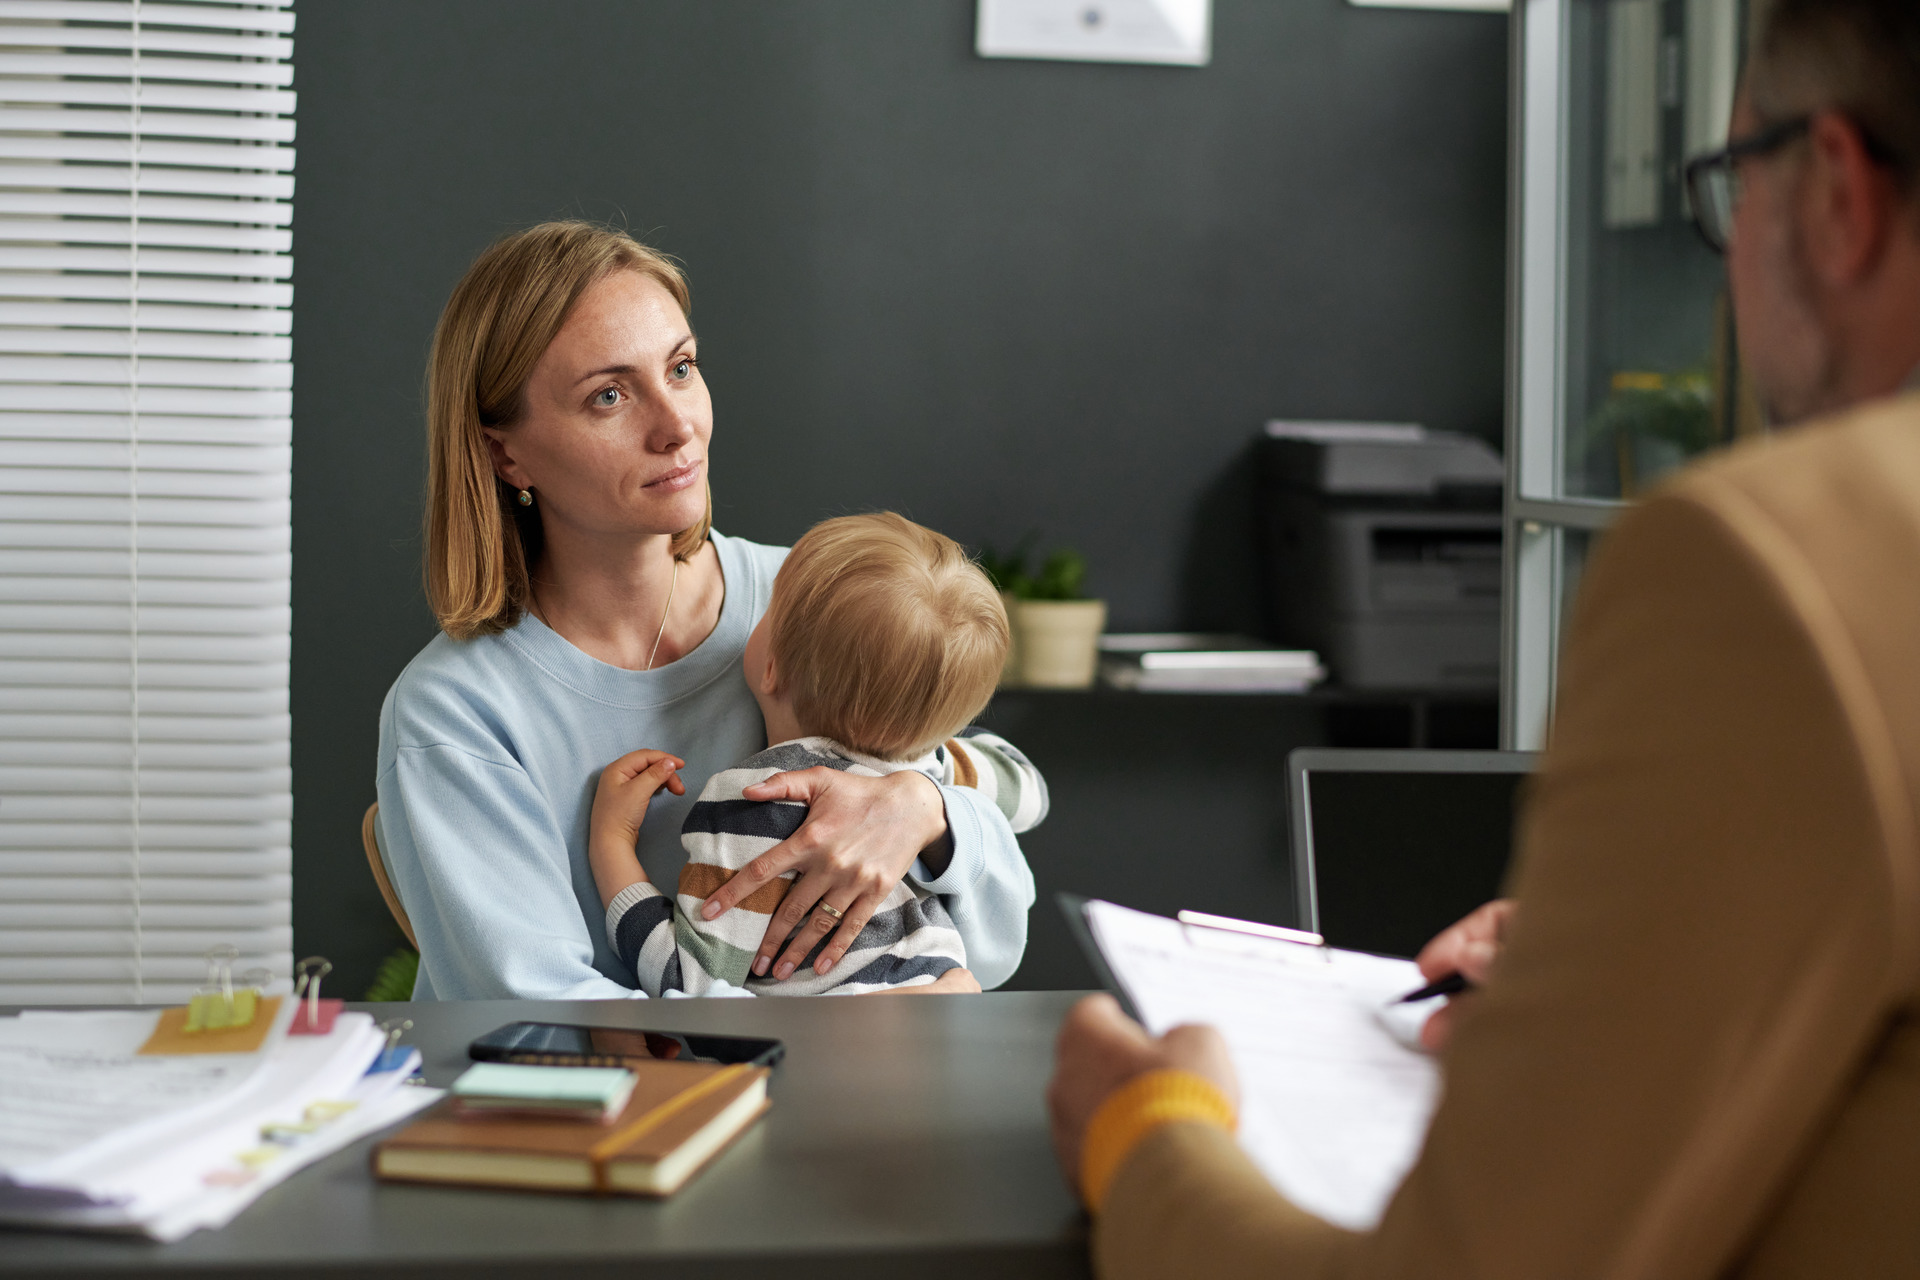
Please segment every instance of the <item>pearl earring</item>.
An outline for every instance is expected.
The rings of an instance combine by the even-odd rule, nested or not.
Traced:
[[[533,505],[533,496],[529,490],[525,489],[520,489],[518,495],[518,501],[521,506],[529,506]]]

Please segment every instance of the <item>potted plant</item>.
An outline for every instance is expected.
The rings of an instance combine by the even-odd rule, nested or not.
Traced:
[[[1628,371],[1616,373],[1611,380],[1610,396],[1591,413],[1574,442],[1602,467],[1610,462],[1617,470],[1621,497],[1634,499],[1657,478],[1719,442],[1712,381],[1705,372],[1696,370],[1674,374]]]
[[[1098,665],[1098,642],[1106,621],[1106,602],[1083,598],[1086,562],[1080,554],[1064,547],[1050,554],[1035,574],[1026,573],[1026,558],[1034,540],[1030,535],[1009,555],[1002,556],[989,549],[980,556],[980,564],[1007,601],[1012,641],[1002,685],[1021,684],[1035,687],[1084,688],[1093,685]]]
[[[1009,643],[999,683],[1000,688],[1016,687],[1021,683],[1019,634],[1016,615],[1018,600],[1016,586],[1027,581],[1025,561],[1034,539],[1030,534],[1010,552],[1003,554],[990,545],[983,547],[976,558],[976,562],[1000,594],[1009,623]]]

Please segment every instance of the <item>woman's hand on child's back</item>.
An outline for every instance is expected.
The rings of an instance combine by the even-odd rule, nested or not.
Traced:
[[[647,878],[635,852],[635,843],[652,799],[663,787],[674,795],[685,795],[685,786],[678,773],[685,761],[664,751],[643,748],[621,757],[601,771],[590,820],[589,861],[604,905],[626,888]]]
[[[753,963],[754,975],[784,980],[797,970],[813,947],[832,934],[814,965],[816,973],[827,974],[838,964],[873,914],[925,849],[946,834],[945,802],[936,784],[924,774],[906,769],[877,778],[821,767],[774,775],[744,792],[754,801],[798,801],[810,807],[807,819],[792,836],[747,864],[709,897],[702,914],[713,920],[786,871],[800,874],[773,915]]]

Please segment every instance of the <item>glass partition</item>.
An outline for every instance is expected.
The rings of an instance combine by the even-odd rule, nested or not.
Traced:
[[[1713,73],[1738,46],[1740,0],[1577,0],[1568,8],[1566,92],[1564,438],[1559,494],[1573,497],[1630,498],[1665,472],[1738,432],[1736,377],[1723,262],[1690,225],[1681,173],[1687,157],[1723,145],[1733,80]]]
[[[1536,750],[1545,740],[1562,618],[1590,546],[1623,504],[1691,457],[1759,427],[1737,366],[1723,262],[1691,225],[1682,175],[1687,158],[1724,145],[1738,71],[1749,0],[1526,0],[1515,7],[1515,82],[1512,389],[1508,442],[1507,632],[1504,677],[1506,746]]]

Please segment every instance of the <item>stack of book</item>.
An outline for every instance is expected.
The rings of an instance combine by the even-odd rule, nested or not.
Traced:
[[[1297,693],[1306,691],[1325,679],[1326,671],[1315,651],[1275,649],[1249,637],[1198,633],[1149,633],[1141,634],[1111,634],[1101,637],[1101,679],[1111,687],[1142,692]]]
[[[394,1180],[649,1196],[668,1196],[767,1110],[767,1068],[749,1065],[632,1059],[630,1069],[484,1064],[471,1068],[454,1086],[454,1099],[379,1146],[374,1164],[379,1177]]]

